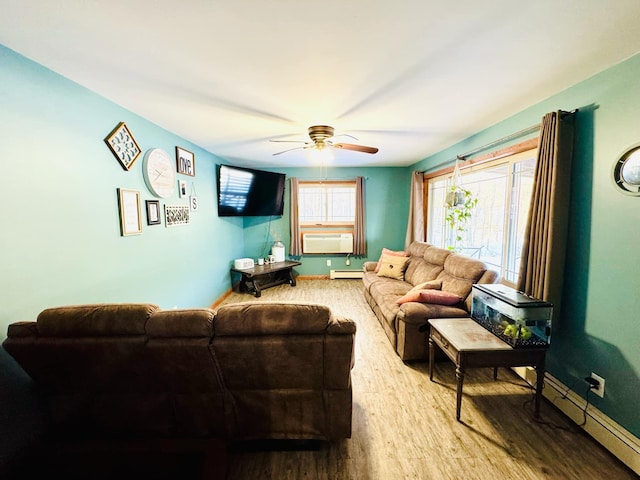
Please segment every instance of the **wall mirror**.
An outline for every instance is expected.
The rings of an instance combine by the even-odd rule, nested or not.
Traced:
[[[617,187],[624,193],[629,195],[640,196],[640,145],[628,150],[618,159],[614,165],[612,173],[613,179]]]

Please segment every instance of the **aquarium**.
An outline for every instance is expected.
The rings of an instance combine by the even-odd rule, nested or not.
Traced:
[[[471,317],[478,323],[507,343],[515,348],[543,348],[548,346],[550,342],[551,326],[553,307],[550,303],[534,298],[507,286],[499,284],[477,284],[472,286],[472,302]]]

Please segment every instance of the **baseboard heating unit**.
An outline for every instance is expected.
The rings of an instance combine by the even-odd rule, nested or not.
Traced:
[[[363,277],[363,271],[359,270],[335,269],[337,270],[330,270],[330,279],[358,279]]]

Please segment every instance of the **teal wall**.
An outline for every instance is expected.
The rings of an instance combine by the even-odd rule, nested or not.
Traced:
[[[208,306],[229,288],[228,259],[236,257],[243,251],[242,220],[222,221],[217,217],[215,198],[215,156],[50,71],[2,47],[0,51],[0,118],[3,130],[0,152],[6,175],[2,192],[3,234],[0,238],[0,259],[3,274],[0,278],[0,330],[4,336],[9,322],[32,318],[46,306],[74,303],[118,301],[156,303],[164,308]],[[194,186],[199,198],[199,210],[191,213],[191,224],[179,227],[147,226],[143,200],[154,198],[144,184],[141,155],[129,171],[124,171],[103,140],[119,121],[125,121],[143,150],[158,146],[173,155],[177,144],[195,153],[196,177],[177,176]],[[120,236],[116,188],[134,189],[141,192],[143,212],[143,234],[125,237]],[[161,199],[161,204],[185,204],[187,200],[178,198],[177,190],[171,198]]]
[[[285,208],[283,217],[249,217],[245,219],[245,256],[253,258],[263,257],[270,253],[271,246],[276,239],[283,241],[288,256],[290,241],[289,220],[290,192],[289,177],[296,177],[302,180],[321,180],[325,178],[332,180],[351,180],[359,176],[365,177],[365,222],[367,241],[367,255],[362,257],[350,257],[350,266],[345,265],[346,254],[304,255],[298,258],[303,264],[295,270],[301,275],[329,275],[330,269],[361,269],[364,262],[370,260],[377,260],[383,247],[399,250],[403,248],[408,215],[410,171],[406,168],[380,167],[362,168],[334,168],[322,169],[322,176],[319,169],[309,168],[268,169],[275,172],[286,173],[287,181],[285,196]],[[331,266],[326,265],[326,260],[331,260]]]
[[[214,163],[219,159],[202,149],[7,49],[0,45],[0,158],[3,174],[0,208],[2,222],[0,240],[0,342],[6,337],[7,326],[14,321],[33,320],[42,309],[57,305],[96,302],[153,302],[164,308],[209,306],[230,288],[229,259],[241,256],[244,250],[242,220],[223,221],[216,215]],[[200,204],[199,211],[191,213],[191,225],[170,228],[144,225],[142,235],[120,237],[116,188],[140,190],[142,200],[154,198],[144,185],[141,156],[128,173],[122,168],[103,140],[120,121],[126,121],[143,151],[158,146],[173,155],[175,146],[179,145],[195,153],[197,176],[178,176],[194,183]],[[29,383],[1,348],[0,351],[0,477],[4,459],[35,435],[37,418],[25,407],[34,403]],[[185,204],[176,193],[173,197],[161,200],[161,204]]]
[[[549,111],[579,109],[573,165],[572,210],[561,319],[555,326],[548,358],[548,371],[585,398],[587,386],[583,378],[593,372],[606,379],[604,399],[589,394],[590,402],[636,436],[640,436],[640,411],[638,405],[640,386],[640,255],[638,248],[640,233],[640,197],[625,196],[617,191],[611,178],[611,171],[615,161],[631,146],[640,143],[640,89],[637,82],[640,77],[640,54],[538,104],[448,149],[418,163],[412,168],[425,169],[449,161],[459,154],[540,122],[543,115]]]

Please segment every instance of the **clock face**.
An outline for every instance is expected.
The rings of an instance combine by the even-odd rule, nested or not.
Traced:
[[[170,197],[174,193],[176,182],[175,162],[170,157],[168,153],[161,149],[157,148],[148,150],[145,154],[143,164],[143,173],[146,185],[155,196],[162,198]]]

